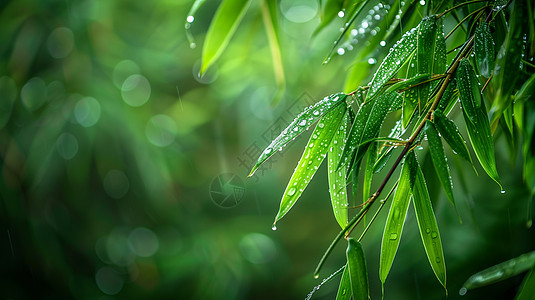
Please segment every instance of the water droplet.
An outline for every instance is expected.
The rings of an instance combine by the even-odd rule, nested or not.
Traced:
[[[194,16],[190,16],[192,15],[188,16],[187,15],[186,21],[189,23],[193,23],[194,21]]]
[[[438,237],[438,233],[434,231],[431,233],[431,237],[434,239]]]
[[[305,126],[306,124],[306,120],[303,120],[299,122],[300,127],[301,126]]]
[[[505,190],[501,190],[501,194],[504,194],[506,191]]]
[[[376,63],[376,59],[374,58],[369,58],[368,61],[369,64],[375,64]]]
[[[437,257],[436,257],[435,261],[437,262],[435,263],[440,263],[441,262],[441,258]]]
[[[428,227],[426,230],[426,233],[430,234],[428,233],[430,233],[430,229]]]
[[[314,277],[316,279],[320,278],[319,277],[319,274],[315,274]]]
[[[295,187],[291,187],[288,191],[288,196],[290,196],[290,197],[294,195],[296,191],[296,188]]]
[[[397,234],[395,233],[391,233],[389,238],[391,239],[389,240],[396,240],[397,238]]]
[[[275,224],[272,226],[272,230],[274,231],[278,229],[277,228]]]
[[[269,147],[265,149],[264,154],[269,155],[272,151],[272,149],[273,148]]]
[[[339,48],[338,47],[337,52],[339,55],[344,55],[345,53],[345,49],[343,48]]]
[[[339,11],[338,13],[338,17],[343,18],[345,15],[344,11]]]
[[[386,47],[386,40],[385,42],[384,40],[380,42],[380,46],[384,47],[385,45]]]
[[[463,287],[463,289],[462,287],[459,291],[459,295],[463,296],[467,293],[467,289]]]

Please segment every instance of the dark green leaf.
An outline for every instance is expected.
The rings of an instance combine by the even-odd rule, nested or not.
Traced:
[[[347,135],[349,127],[349,117],[347,114],[342,121],[330,144],[328,155],[328,181],[332,207],[334,215],[339,225],[343,228],[347,227],[348,215],[347,211],[348,209],[348,204],[346,188],[346,169],[344,168],[336,169],[340,160],[343,149],[343,145]]]
[[[448,165],[441,138],[438,133],[434,125],[431,121],[426,121],[425,130],[424,128],[428,141],[429,149],[434,167],[438,178],[443,188],[448,199],[455,208],[455,202],[453,196],[452,183]]]
[[[370,195],[371,183],[372,183],[373,171],[375,163],[376,162],[378,153],[377,152],[378,143],[376,142],[372,142],[369,148],[364,172],[363,187],[363,202],[367,200]]]
[[[403,93],[402,121],[403,128],[407,128],[418,106],[418,89],[409,89]],[[407,78],[410,78],[416,76],[418,71],[417,68],[417,56],[413,55],[408,66],[407,71]]]
[[[339,105],[320,119],[308,142],[301,158],[292,176],[284,193],[280,204],[280,208],[275,219],[274,224],[284,216],[289,211],[299,198],[306,187],[321,164],[329,149],[332,140],[339,128],[347,108],[343,105]]]
[[[434,122],[436,127],[441,135],[451,148],[453,151],[472,164],[472,161],[467,147],[465,142],[458,129],[454,122],[450,120],[440,111],[436,110],[434,113]]]
[[[202,52],[202,65],[200,71],[201,75],[219,58],[228,44],[230,39],[236,30],[244,15],[251,1],[252,0],[224,0],[220,5],[211,23],[206,36]]]
[[[351,284],[352,294],[354,300],[369,300],[369,292],[368,275],[364,253],[361,244],[356,240],[352,238],[348,238],[348,247],[346,252],[348,269],[349,271],[349,276]]]
[[[465,291],[477,288],[501,281],[514,276],[531,269],[535,264],[535,251],[533,251],[501,263],[481,271],[471,276],[463,285]]]
[[[411,181],[410,179],[411,173],[416,174],[410,171],[411,166],[409,162],[403,165],[399,180],[386,222],[382,239],[381,250],[379,275],[383,286],[393,263],[398,248],[406,216],[410,201],[411,193]]]
[[[535,294],[535,267],[531,269],[531,270],[525,277],[523,281],[522,285],[515,298],[515,300],[533,300],[533,298]]]
[[[281,151],[286,145],[292,141],[299,135],[305,131],[314,123],[324,115],[334,109],[340,106],[346,106],[345,101],[347,95],[342,93],[338,93],[325,98],[312,106],[308,107],[293,120],[288,127],[283,130],[280,135],[276,138],[271,143],[263,152],[258,159],[249,176],[252,176],[258,167],[278,151]]]
[[[416,166],[415,182],[412,190],[413,196],[413,201],[418,225],[425,250],[427,256],[431,266],[437,278],[444,288],[446,288],[446,270],[440,235],[429,195],[424,177],[413,151],[412,151],[407,155],[407,159],[412,161]]]
[[[346,267],[344,269],[340,282],[339,288],[337,293],[336,300],[350,300],[352,295],[351,291],[352,291],[350,278],[349,277],[349,271],[346,263]]]
[[[461,103],[463,112],[472,123],[476,124],[478,117],[475,109],[481,106],[482,99],[477,80],[475,74],[469,60],[465,58],[460,61],[459,66],[456,73],[457,81],[457,85],[459,90]]]
[[[475,55],[478,66],[479,71],[481,75],[488,78],[494,70],[495,64],[495,53],[494,42],[487,23],[483,22],[475,31],[474,48]]]

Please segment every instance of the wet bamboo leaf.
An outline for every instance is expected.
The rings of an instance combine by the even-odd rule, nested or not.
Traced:
[[[370,196],[370,192],[373,174],[374,166],[377,159],[377,151],[378,143],[376,142],[372,142],[369,149],[364,172],[363,187],[363,202],[367,201],[368,197]]]
[[[531,269],[531,270],[525,277],[522,284],[520,289],[517,294],[515,298],[515,300],[533,300],[533,295],[535,295],[535,267]]]
[[[190,30],[191,26],[195,19],[197,10],[207,1],[205,0],[195,0],[195,1],[190,9],[186,18],[185,25],[185,30],[187,38],[191,48],[195,48],[196,44],[192,34]]]
[[[206,36],[202,52],[202,64],[200,72],[201,75],[219,58],[228,44],[230,39],[236,30],[244,15],[251,1],[252,0],[224,0],[220,5],[211,23]]]
[[[299,198],[319,167],[327,153],[332,140],[338,129],[347,109],[345,105],[339,105],[320,119],[306,146],[302,156],[290,180],[281,200],[279,211],[275,219],[274,224],[284,216],[289,211]]]
[[[349,136],[346,142],[338,168],[339,168],[343,165],[349,164],[348,168],[351,169],[353,163],[360,161],[364,155],[370,144],[367,144],[360,146],[363,142],[370,140],[378,136],[382,124],[393,102],[397,96],[397,92],[391,92],[382,95],[372,102],[363,103],[360,107],[352,126]]]
[[[481,271],[471,276],[463,285],[464,293],[469,290],[484,286],[501,281],[514,276],[531,269],[535,266],[535,251],[533,251],[519,256]]]
[[[423,174],[413,151],[412,151],[407,155],[407,159],[413,160],[413,162],[416,166],[415,182],[412,190],[413,196],[413,201],[418,225],[425,250],[426,253],[431,266],[437,278],[444,288],[446,288],[446,273],[445,264],[440,235],[429,195],[427,189],[426,183]]]
[[[533,74],[524,84],[518,92],[516,93],[514,101],[514,118],[517,125],[520,131],[524,131],[524,115],[523,110],[525,103],[529,99],[534,97],[535,93],[535,74]]]
[[[326,0],[322,7],[322,9],[320,17],[320,23],[318,26],[314,31],[313,36],[314,36],[318,33],[326,26],[331,23],[331,21],[337,17],[339,12],[343,10],[344,0]]]
[[[367,97],[368,100],[383,87],[394,76],[410,57],[416,48],[416,41],[418,26],[405,33],[402,37],[390,50],[388,54],[384,59],[375,74],[369,85],[369,91]]]
[[[451,110],[458,101],[459,95],[458,89],[456,89],[457,84],[455,76],[453,76],[450,81],[442,97],[439,102],[439,104],[436,110],[441,112],[445,115],[448,115]]]
[[[426,121],[425,130],[428,140],[429,149],[434,167],[438,178],[443,188],[448,199],[455,208],[455,202],[453,197],[452,184],[449,168],[443,146],[441,137],[439,135],[437,130],[432,122],[428,120]]]
[[[414,180],[410,179],[411,175],[416,173],[415,171],[411,171],[411,167],[416,167],[411,165],[410,161],[406,161],[403,165],[394,197],[390,209],[386,222],[382,239],[381,250],[379,275],[383,286],[385,282],[395,257],[399,244],[403,229],[404,224],[410,201],[411,195],[411,184]]]
[[[319,119],[328,112],[340,106],[340,105],[345,106],[346,95],[342,93],[338,93],[325,98],[312,106],[308,107],[293,120],[288,127],[283,130],[279,136],[277,136],[263,152],[258,159],[249,176],[252,176],[259,166],[263,163],[278,151],[280,151],[289,143],[306,130]]]
[[[374,166],[374,173],[377,173],[381,171],[387,163],[392,155],[395,146],[385,144],[380,147],[379,155],[378,153],[378,158]],[[396,139],[403,135],[405,131],[402,126],[402,121],[398,120],[392,129],[388,137]]]
[[[460,62],[458,69],[456,73],[457,80],[457,84],[459,91],[463,114],[474,124],[476,124],[478,119],[476,107],[478,109],[481,105],[482,99],[477,80],[475,74],[471,65],[467,58],[463,58]]]
[[[347,225],[348,219],[348,212],[347,214],[348,204],[346,186],[346,169],[344,168],[336,169],[340,160],[344,144],[349,128],[349,115],[346,115],[342,121],[331,142],[328,154],[328,181],[332,207],[335,218],[340,226],[344,229]]]
[[[470,163],[473,164],[467,147],[465,142],[458,129],[454,122],[448,119],[442,112],[438,110],[434,112],[434,121],[436,128],[444,139],[455,153],[459,155]]]
[[[471,143],[477,158],[483,168],[492,180],[493,179],[502,189],[501,185],[496,167],[494,148],[493,140],[484,102],[481,107],[475,109],[476,122],[474,123],[470,120],[465,111],[463,109],[463,115],[465,119],[466,126],[469,137]]]
[[[351,284],[352,295],[354,300],[369,300],[369,292],[368,275],[364,253],[361,244],[356,240],[352,238],[348,238],[348,247],[346,252],[347,260],[347,264],[349,272],[349,276]]]
[[[476,59],[478,66],[479,71],[482,76],[489,78],[491,74],[494,70],[495,64],[495,53],[494,42],[487,23],[483,22],[475,31],[474,50]]]
[[[435,55],[438,53],[435,48],[436,42],[436,37],[437,25],[435,16],[428,17],[425,17],[420,24],[418,31],[416,55],[417,73],[422,74],[428,74],[432,73],[435,61],[436,60]],[[417,96],[418,110],[421,111],[428,98],[430,90],[430,84],[422,84],[417,87]]]
[[[402,121],[403,128],[407,128],[418,106],[418,89],[409,89],[403,93]],[[417,57],[415,53],[410,60],[407,70],[407,78],[413,77],[417,75],[418,70],[417,69]]]
[[[350,300],[352,295],[351,290],[352,290],[351,286],[351,282],[349,276],[349,271],[346,263],[346,267],[344,269],[340,282],[339,288],[337,293],[336,300]]]

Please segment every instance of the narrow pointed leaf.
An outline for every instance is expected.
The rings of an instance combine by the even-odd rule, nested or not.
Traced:
[[[342,157],[339,166],[349,164],[349,168],[351,168],[352,164],[361,160],[369,146],[368,144],[359,147],[363,142],[378,136],[382,124],[393,102],[397,96],[397,92],[391,92],[382,95],[373,101],[362,104],[358,112],[354,121],[343,151]]]
[[[425,132],[428,139],[429,150],[431,155],[432,161],[439,180],[449,201],[455,208],[455,202],[453,196],[452,183],[449,168],[443,146],[441,137],[439,135],[437,130],[432,122],[428,120],[425,126]]]
[[[370,192],[373,174],[374,166],[377,159],[377,142],[372,142],[369,149],[364,172],[363,187],[363,202],[367,201],[368,197],[370,196]]]
[[[272,104],[276,105],[282,97],[286,85],[280,45],[278,34],[277,5],[276,1],[262,0],[262,15],[267,35],[273,63],[273,70],[275,77],[275,79],[278,89],[277,93]]]
[[[437,278],[444,288],[446,288],[446,271],[441,239],[428,191],[424,176],[413,152],[413,151],[408,154],[408,159],[413,160],[413,163],[417,165],[414,185],[412,190],[413,194],[413,201],[418,225],[425,251],[431,266]]]
[[[325,98],[312,106],[308,107],[293,120],[281,133],[278,137],[273,140],[270,144],[263,152],[258,159],[249,176],[252,176],[258,167],[278,151],[282,150],[285,146],[306,130],[324,115],[334,109],[339,107],[341,105],[345,107],[345,101],[346,95],[342,93],[338,93]]]
[[[409,89],[403,93],[402,121],[403,128],[406,128],[410,122],[418,106],[418,89]],[[407,70],[407,78],[413,77],[417,75],[418,70],[417,69],[417,57],[415,53],[410,60]]]
[[[192,48],[196,47],[196,44],[192,34],[190,30],[191,26],[194,21],[198,10],[206,1],[207,0],[195,0],[195,1],[191,7],[186,18],[185,24],[185,28],[186,36],[190,45],[191,49]]]
[[[275,219],[274,224],[284,216],[289,211],[299,198],[319,167],[327,153],[333,137],[338,130],[341,122],[345,114],[346,106],[340,105],[320,119],[306,146],[302,156],[290,180],[281,200],[279,211]]]
[[[523,254],[517,257],[498,264],[481,271],[473,275],[463,284],[463,288],[469,290],[484,286],[501,281],[514,276],[531,269],[535,266],[535,251]]]
[[[220,57],[244,16],[251,0],[224,0],[220,5],[211,23],[206,36],[202,52],[202,58],[201,75]]]
[[[344,0],[326,0],[322,8],[322,13],[320,17],[320,23],[316,29],[314,30],[313,35],[314,36],[318,33],[324,28],[331,23],[331,21],[335,19],[340,11],[342,10],[344,2]]]
[[[458,89],[456,89],[457,84],[456,83],[456,78],[457,77],[453,76],[445,90],[439,102],[439,104],[435,111],[441,111],[444,115],[448,115],[451,110],[455,105],[458,101],[459,95]]]
[[[475,55],[478,66],[479,73],[483,76],[489,78],[491,74],[494,70],[495,64],[495,49],[494,42],[487,23],[483,22],[475,31],[474,48]]]
[[[346,263],[346,267],[344,269],[340,282],[339,288],[337,293],[336,300],[350,300],[352,295],[351,291],[352,291],[350,278],[349,277],[349,271]]]
[[[434,112],[434,123],[438,131],[454,152],[461,156],[465,160],[472,164],[472,160],[470,156],[469,152],[464,139],[461,135],[457,127],[454,122],[447,118],[442,112],[438,110]]]
[[[524,279],[520,289],[517,294],[515,298],[515,300],[533,300],[533,295],[535,295],[535,267],[533,267],[530,272],[526,275]]]
[[[351,284],[352,295],[354,300],[369,300],[369,290],[368,275],[364,253],[361,244],[356,240],[352,238],[348,238],[348,247],[346,251],[347,260],[347,264],[349,272],[349,276]]]
[[[457,84],[459,91],[463,114],[475,125],[478,119],[477,113],[475,109],[481,106],[482,99],[475,74],[471,65],[467,58],[463,58],[460,62],[459,66],[456,73],[457,80]]]
[[[405,33],[402,37],[390,50],[388,54],[384,59],[375,74],[369,85],[370,87],[367,97],[367,99],[371,98],[376,93],[392,78],[393,78],[400,68],[404,65],[416,48],[417,26]]]
[[[416,56],[417,72],[420,74],[427,74],[432,73],[435,60],[435,46],[437,26],[435,16],[431,16],[429,17],[425,17],[420,24],[418,30]],[[417,96],[418,110],[422,111],[423,106],[426,104],[430,90],[430,84],[422,84],[417,87]]]
[[[385,282],[395,257],[401,237],[405,220],[409,205],[411,196],[411,183],[410,176],[416,172],[410,170],[411,168],[410,162],[403,163],[403,165],[394,197],[390,209],[386,222],[381,245],[380,265],[379,274],[383,286]]]
[[[331,142],[328,154],[328,181],[332,207],[335,218],[342,229],[347,226],[348,218],[348,204],[346,186],[346,169],[344,168],[336,169],[340,160],[344,144],[349,127],[349,115],[347,114],[342,121]]]

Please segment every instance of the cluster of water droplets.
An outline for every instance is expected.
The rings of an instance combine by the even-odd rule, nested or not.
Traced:
[[[305,299],[306,300],[310,300],[314,293],[320,289],[322,285],[329,281],[335,276],[337,275],[344,270],[345,266],[345,265],[343,266],[335,272],[333,273],[328,277],[322,280],[322,281],[319,285],[315,286],[311,292],[309,293]],[[318,274],[313,277],[318,278]]]

